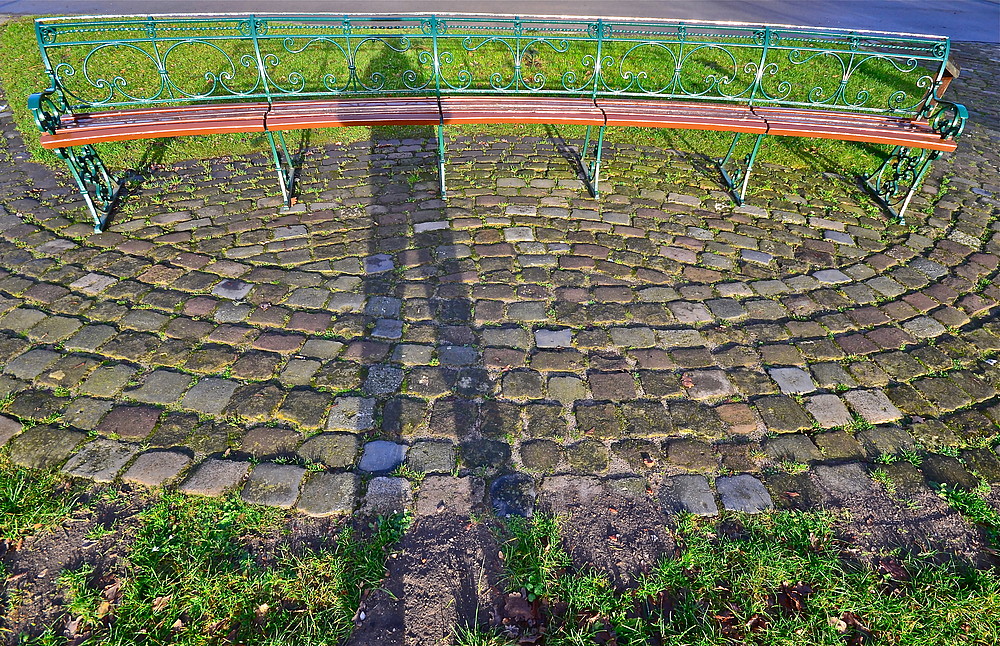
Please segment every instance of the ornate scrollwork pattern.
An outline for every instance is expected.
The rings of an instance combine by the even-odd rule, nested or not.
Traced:
[[[33,94],[28,98],[28,106],[40,131],[54,135],[59,127],[61,115],[72,114],[62,95],[54,89],[50,88],[44,92]]]
[[[865,179],[865,183],[879,201],[896,217],[901,217],[932,161],[938,158],[942,152],[936,150],[914,149],[900,146],[896,146],[879,168]]]
[[[107,215],[113,208],[124,184],[111,174],[93,147],[89,145],[56,149],[57,155],[66,161],[86,201],[93,218],[96,231],[101,231],[106,223]]]
[[[969,116],[965,106],[937,98],[935,92],[933,102],[928,102],[921,114],[930,124],[932,129],[941,135],[943,139],[957,139],[963,132]]]

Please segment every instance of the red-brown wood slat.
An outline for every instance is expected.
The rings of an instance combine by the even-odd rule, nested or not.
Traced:
[[[589,99],[535,96],[524,97],[518,96],[500,97],[449,96],[440,98],[443,125],[472,124],[518,123],[602,126],[605,122],[603,112]]]
[[[61,120],[61,127],[56,134],[42,134],[41,143],[44,148],[54,148],[114,141],[222,133],[264,132],[264,115],[268,107],[266,103],[256,102],[242,105],[228,104],[216,104],[196,106],[144,108],[136,110],[107,111],[64,116]]]
[[[274,103],[266,118],[266,128],[273,131],[282,130],[373,125],[439,125],[440,115],[436,98],[408,97],[385,97],[366,99],[334,99],[278,102]]]
[[[811,137],[884,144],[952,152],[957,146],[957,141],[944,139],[932,130],[926,121],[917,121],[895,116],[800,109],[757,107],[753,110],[768,123],[768,135]]]
[[[723,131],[757,134],[764,134],[767,130],[767,124],[747,106],[706,102],[683,102],[642,99],[629,100],[625,99],[599,99],[596,105],[605,112],[608,126],[630,126]]]

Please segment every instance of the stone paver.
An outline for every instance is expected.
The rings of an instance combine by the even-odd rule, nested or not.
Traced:
[[[716,478],[716,485],[722,505],[726,510],[750,513],[760,513],[774,507],[770,496],[761,481],[751,475],[739,475]]]
[[[403,478],[379,476],[371,479],[368,483],[360,511],[364,516],[383,516],[406,511],[412,503],[413,497],[412,483]]]
[[[331,473],[320,472],[310,474],[303,486],[296,508],[306,514],[313,516],[325,516],[350,513],[355,509],[360,481],[360,477],[353,473]]]
[[[331,408],[327,423],[327,430],[337,430],[358,431],[370,429],[374,426],[374,410],[375,400],[355,397],[341,397],[335,399]]]
[[[902,417],[902,413],[893,405],[884,392],[877,390],[853,390],[844,394],[844,398],[851,407],[863,418],[868,422],[875,424],[880,424],[894,421]]]
[[[379,440],[365,444],[358,466],[359,470],[370,473],[386,473],[393,470],[404,462],[407,449],[405,445]]]
[[[239,386],[238,382],[222,379],[209,378],[198,381],[184,396],[180,404],[184,408],[208,415],[219,415],[225,410],[231,398]]]
[[[203,461],[189,473],[186,479],[178,488],[182,492],[195,495],[214,496],[219,496],[240,486],[248,473],[251,463],[241,461],[214,459],[210,458]]]
[[[7,444],[9,460],[14,463],[22,466],[40,469],[52,467],[64,462],[83,441],[87,436],[83,433],[45,426],[35,426],[13,437]]]
[[[707,479],[701,475],[678,475],[665,480],[659,494],[660,502],[666,512],[671,513],[687,512],[698,515],[713,516],[718,513],[718,507]]]
[[[176,478],[192,461],[191,457],[183,453],[175,451],[148,451],[138,456],[129,468],[121,475],[124,481],[137,483],[150,487],[163,485]]]
[[[299,497],[301,485],[306,473],[304,468],[295,465],[263,463],[253,467],[248,480],[241,491],[241,498],[247,502],[286,509],[294,506]]]
[[[778,385],[782,393],[789,394],[794,394],[807,393],[816,389],[815,385],[807,372],[799,368],[773,368],[769,370],[770,376]]]
[[[112,482],[120,471],[139,450],[138,445],[128,444],[103,438],[98,438],[80,448],[66,463],[63,467],[63,471],[71,475],[91,479],[98,482]]]
[[[142,385],[138,388],[127,392],[126,396],[140,402],[156,404],[166,404],[176,402],[191,384],[192,378],[187,374],[164,370],[157,370],[143,377]]]

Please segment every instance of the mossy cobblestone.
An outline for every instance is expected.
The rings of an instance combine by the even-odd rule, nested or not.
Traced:
[[[799,506],[830,499],[809,490],[796,465],[844,490],[871,485],[863,463],[922,450],[961,455],[928,457],[919,471],[929,480],[969,487],[1000,472],[990,441],[1000,423],[1000,322],[1000,160],[996,151],[1000,110],[992,94],[994,47],[959,44],[955,50],[975,68],[951,86],[974,116],[957,152],[939,159],[911,208],[906,226],[892,223],[837,169],[794,171],[762,163],[746,206],[733,207],[700,154],[634,147],[609,156],[602,200],[586,197],[572,165],[546,137],[453,136],[447,202],[437,195],[432,141],[424,132],[404,141],[371,141],[309,149],[298,177],[298,204],[281,213],[264,157],[184,163],[144,171],[106,233],[94,235],[84,222],[82,202],[65,174],[30,162],[8,116],[0,115],[0,396],[5,397],[0,442],[14,461],[104,481],[119,478],[210,496],[239,489],[246,499],[319,515],[411,505],[419,474],[483,478],[511,500],[564,475],[602,478],[609,489],[634,480],[672,511],[762,510],[787,503],[787,487],[800,486]],[[411,477],[380,476],[366,495],[357,464],[387,446],[398,450],[369,471]],[[509,174],[530,158],[531,177]]]

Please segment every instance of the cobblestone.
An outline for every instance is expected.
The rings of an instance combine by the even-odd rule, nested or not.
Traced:
[[[1000,370],[991,363],[1000,347],[997,216],[983,189],[995,195],[994,125],[974,117],[957,153],[938,159],[902,228],[871,212],[869,196],[834,181],[822,195],[802,172],[758,168],[746,205],[732,208],[696,171],[691,155],[649,148],[617,155],[607,163],[608,192],[596,204],[554,163],[524,176],[511,167],[519,159],[551,159],[545,139],[451,141],[449,149],[475,153],[482,168],[440,201],[431,182],[408,183],[413,167],[392,153],[419,143],[380,142],[378,165],[343,144],[310,150],[296,179],[303,190],[295,213],[257,218],[277,202],[234,176],[232,191],[136,193],[105,235],[90,237],[70,178],[57,170],[44,193],[4,148],[0,203],[18,203],[29,190],[36,198],[16,214],[37,210],[30,228],[16,228],[20,215],[5,215],[0,250],[0,397],[5,397],[0,437],[14,460],[108,482],[117,477],[214,497],[242,487],[245,497],[314,515],[395,510],[412,506],[412,483],[385,475],[401,463],[436,484],[416,501],[417,514],[464,513],[478,494],[472,473],[524,486],[544,475],[546,496],[572,484],[563,477],[608,477],[644,498],[647,485],[658,489],[664,510],[714,514],[721,507],[761,512],[772,504],[755,475],[764,470],[776,504],[807,506],[874,485],[853,463],[920,448],[960,450],[966,466],[933,457],[925,474],[897,466],[893,473],[919,490],[925,476],[968,485],[967,471],[998,474],[994,453],[972,448],[1000,422]],[[156,182],[179,178],[205,191],[210,181],[170,167],[152,172]],[[963,76],[951,87],[987,107],[992,100]],[[135,465],[175,459],[178,471],[140,476]],[[8,119],[0,118],[11,152],[26,154]],[[393,447],[391,460],[369,464],[375,446]],[[249,464],[220,456],[250,455],[259,463],[245,488]],[[810,473],[770,473],[796,464],[810,464]],[[375,472],[362,501],[360,473]],[[941,200],[930,201],[946,176],[952,178]],[[983,62],[996,50],[969,49]]]

